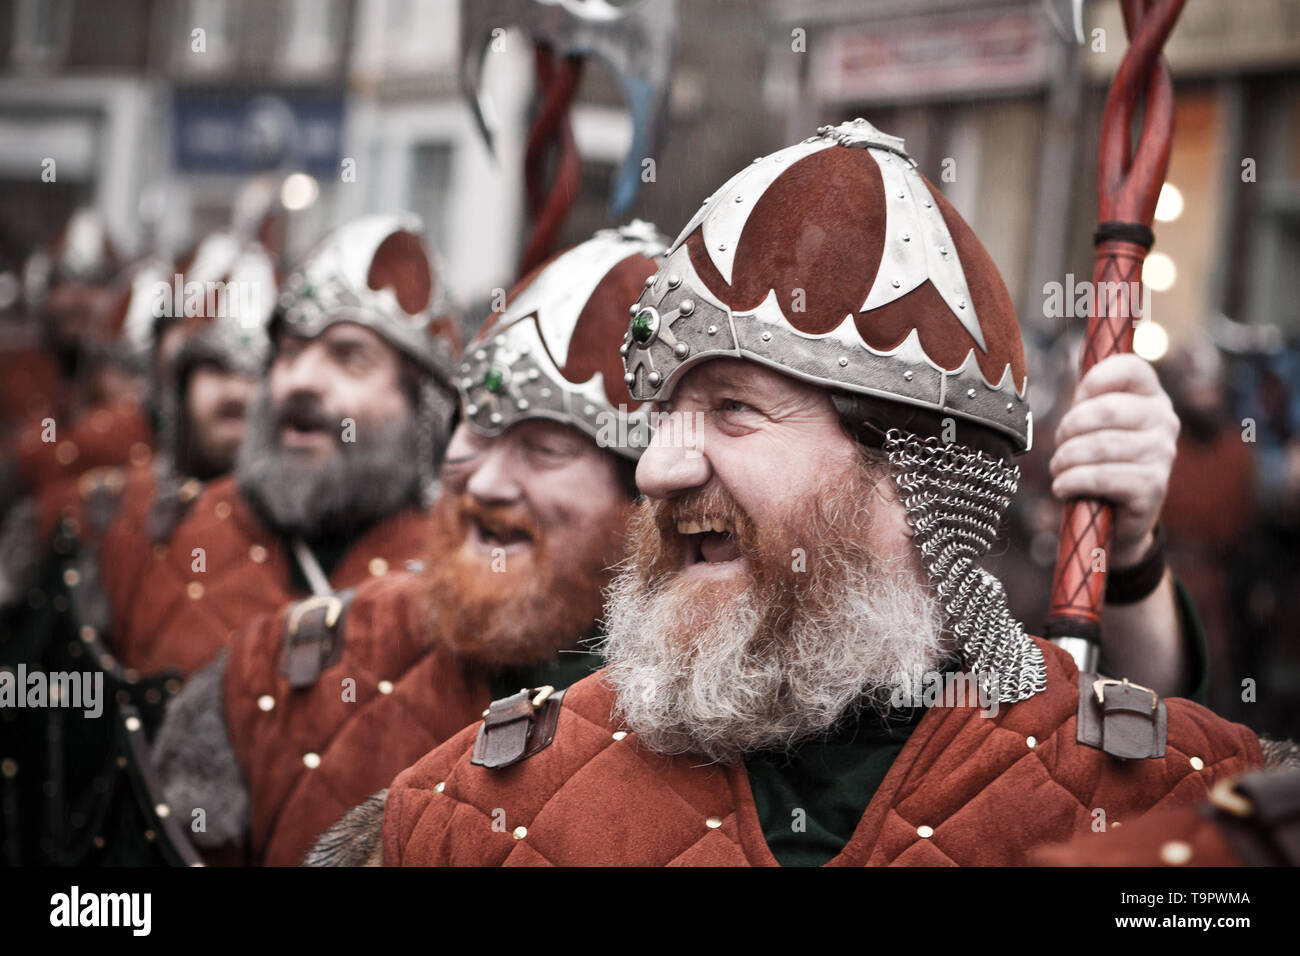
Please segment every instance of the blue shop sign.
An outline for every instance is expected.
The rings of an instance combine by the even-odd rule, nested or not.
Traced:
[[[250,173],[264,170],[291,167],[319,174],[336,172],[340,164],[343,123],[343,100],[337,97],[317,98],[272,93],[238,94],[185,92],[174,95],[175,164],[179,170],[236,173]]]

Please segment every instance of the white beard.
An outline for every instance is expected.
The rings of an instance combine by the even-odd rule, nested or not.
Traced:
[[[606,678],[616,691],[616,712],[650,750],[661,753],[696,753],[725,764],[755,750],[789,746],[826,730],[864,706],[884,712],[893,688],[939,666],[946,652],[942,613],[933,593],[909,567],[868,567],[838,562],[825,570],[817,609],[801,603],[780,627],[779,637],[761,636],[767,603],[753,583],[720,599],[718,588],[686,585],[673,575],[650,584],[635,566],[622,570],[609,587],[606,609]]]

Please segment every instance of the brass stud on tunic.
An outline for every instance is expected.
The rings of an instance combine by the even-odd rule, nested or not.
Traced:
[[[621,730],[615,732],[612,734],[613,740],[617,741],[621,741],[627,737],[627,732]]]
[[[381,680],[378,684],[378,690],[380,694],[387,695],[391,694],[394,690],[394,686],[392,682],[387,680]]]
[[[1192,855],[1191,845],[1183,841],[1175,840],[1164,843],[1160,849],[1160,857],[1162,861],[1170,865],[1181,865],[1187,863]]]
[[[258,698],[257,705],[260,710],[264,712],[270,712],[275,706],[275,700],[273,696],[268,694],[264,694]]]
[[[527,828],[523,826],[519,826],[514,829],[513,836],[515,840],[523,840],[527,835]]]
[[[917,833],[921,838],[928,839],[932,837],[934,832],[933,828],[927,825],[922,825],[917,828]]]
[[[368,567],[369,573],[374,577],[382,577],[388,572],[388,563],[383,557],[375,557],[370,560]]]
[[[214,507],[214,513],[217,518],[224,520],[230,517],[233,510],[231,504],[227,501],[219,501]]]
[[[1192,756],[1189,761],[1192,768],[1197,771],[1200,771],[1204,769],[1204,761],[1198,756]]]
[[[322,761],[319,755],[313,752],[309,752],[303,756],[302,760],[304,765],[309,769],[317,769]]]
[[[711,816],[705,821],[707,827],[714,829],[721,827],[722,823],[721,817]]]

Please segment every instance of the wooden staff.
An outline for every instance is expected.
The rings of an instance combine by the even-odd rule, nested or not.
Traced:
[[[1108,93],[1100,136],[1098,190],[1099,223],[1095,235],[1094,295],[1080,365],[1080,376],[1105,357],[1132,350],[1134,318],[1141,301],[1141,270],[1152,241],[1151,222],[1167,168],[1173,134],[1173,89],[1168,67],[1161,51],[1186,0],[1122,0],[1124,22],[1130,44]],[[1049,615],[1044,634],[1069,651],[1082,671],[1095,671],[1106,577],[1106,558],[1111,542],[1113,505],[1100,499],[1080,498],[1069,501],[1064,512]],[[1130,142],[1134,115],[1145,91],[1145,107],[1136,152]]]

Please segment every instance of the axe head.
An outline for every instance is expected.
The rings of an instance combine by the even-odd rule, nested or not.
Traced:
[[[534,44],[549,46],[559,56],[593,57],[603,62],[617,80],[632,117],[633,141],[615,180],[610,201],[610,215],[618,219],[635,196],[641,182],[641,161],[656,157],[666,132],[670,78],[676,27],[676,0],[633,0],[616,6],[604,0],[461,0],[462,89],[479,130],[491,150],[494,146],[492,130],[486,119],[479,89],[483,64],[495,44],[503,43],[506,29],[520,28]]]
[[[1083,45],[1084,41],[1083,25],[1082,20],[1083,0],[1042,0],[1044,11],[1063,41],[1067,44]]]

